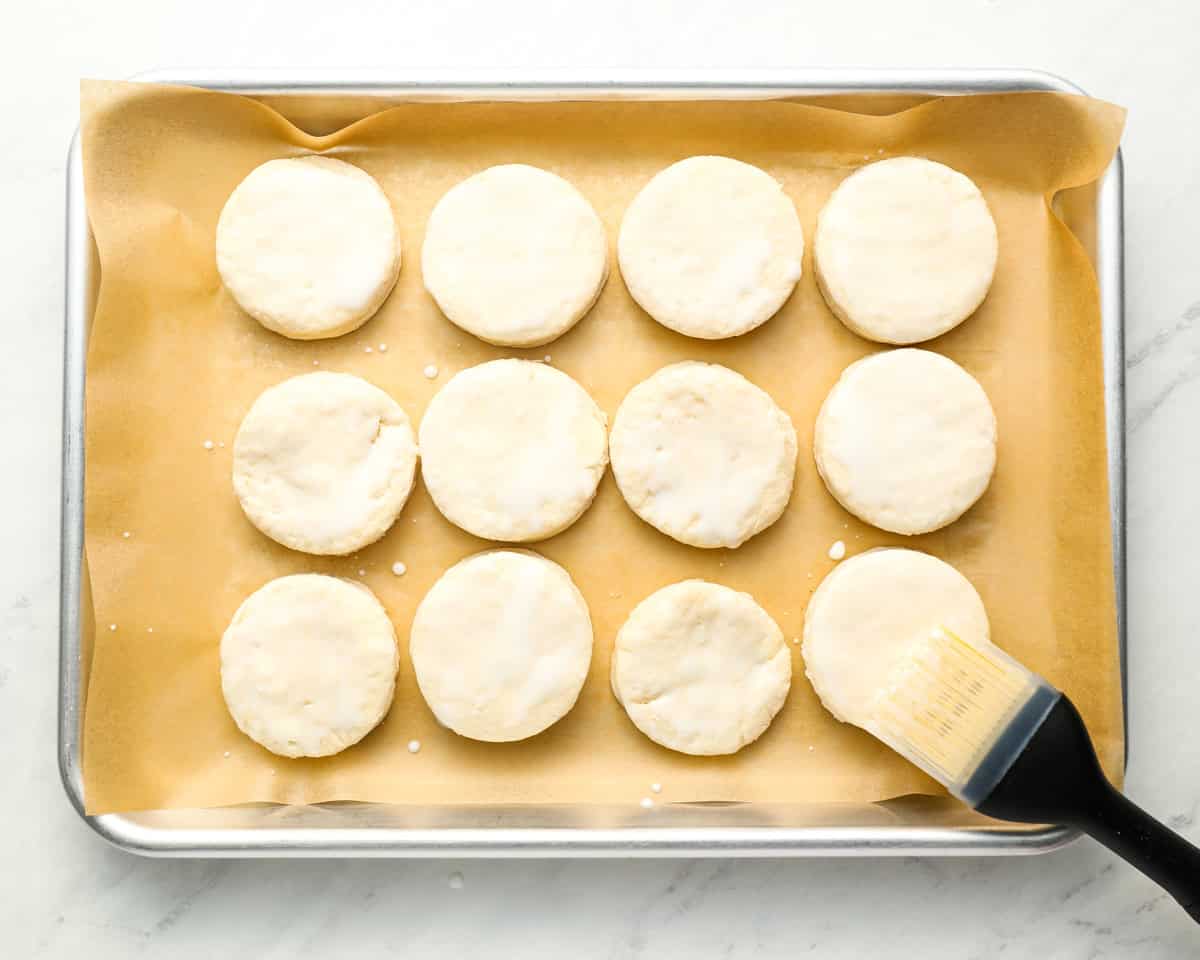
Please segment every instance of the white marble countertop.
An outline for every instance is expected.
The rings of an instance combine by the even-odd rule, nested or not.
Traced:
[[[84,75],[119,78],[152,67],[209,66],[570,66],[783,67],[807,65],[1027,66],[1048,69],[1127,107],[1128,444],[1131,743],[1128,790],[1134,799],[1197,841],[1200,768],[1194,733],[1200,676],[1200,552],[1200,434],[1193,419],[1200,410],[1200,132],[1192,99],[1200,85],[1200,6],[1176,0],[941,0],[828,4],[820,15],[796,3],[614,0],[604,6],[548,0],[542,3],[218,0],[182,5],[144,0],[43,0],[6,11],[0,91],[9,147],[0,156],[0,262],[8,298],[8,348],[0,352],[5,551],[0,556],[0,718],[8,776],[0,793],[0,955],[7,957],[271,957],[392,956],[653,957],[884,956],[937,958],[1044,957],[1180,958],[1200,955],[1200,932],[1149,883],[1090,842],[1042,857],[1004,860],[535,862],[147,861],[110,849],[77,819],[61,791],[54,757],[63,193],[66,145],[77,116],[77,80]]]

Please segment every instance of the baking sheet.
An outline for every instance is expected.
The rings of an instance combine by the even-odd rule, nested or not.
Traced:
[[[701,576],[751,591],[791,636],[799,636],[806,597],[831,565],[824,552],[838,538],[853,552],[902,540],[857,524],[827,495],[809,458],[801,457],[793,501],[781,522],[737,551],[701,551],[676,544],[635,520],[607,476],[594,506],[572,529],[538,548],[571,571],[588,600],[597,632],[593,670],[577,708],[551,731],[521,745],[476,745],[435,727],[403,655],[395,707],[379,731],[337,759],[291,761],[271,756],[237,733],[221,702],[216,664],[219,635],[243,596],[273,576],[312,569],[366,580],[392,613],[403,646],[415,604],[444,568],[486,545],[443,522],[420,487],[391,534],[355,559],[311,559],[268,542],[244,520],[229,487],[230,445],[241,415],[263,387],[314,367],[354,371],[390,391],[416,420],[431,395],[453,370],[500,355],[545,356],[578,379],[610,415],[627,389],[662,364],[689,357],[727,363],[769,391],[791,414],[805,449],[819,402],[844,365],[875,349],[833,321],[816,291],[809,262],[797,293],[774,320],[737,342],[700,343],[663,330],[635,308],[615,272],[594,311],[570,334],[545,348],[517,352],[482,344],[445,322],[421,288],[417,263],[425,216],[445,188],[491,163],[521,161],[546,166],[573,181],[593,201],[614,240],[621,212],[642,183],[665,164],[693,153],[723,152],[762,166],[784,182],[810,237],[817,210],[836,182],[867,158],[915,152],[964,169],[983,187],[1001,230],[1001,260],[992,294],[976,317],[932,345],[976,373],[991,396],[1000,422],[1000,464],[991,491],[963,520],[944,531],[906,542],[946,558],[972,577],[988,605],[996,640],[1065,688],[1082,708],[1110,776],[1120,777],[1122,744],[1106,480],[1099,319],[1094,278],[1080,246],[1046,208],[1050,192],[1096,179],[1115,151],[1124,114],[1110,105],[1063,95],[1021,94],[937,100],[892,116],[865,116],[792,103],[413,104],[395,108],[322,139],[303,134],[262,104],[225,94],[147,85],[92,83],[84,85],[84,156],[88,209],[103,269],[88,363],[86,535],[98,627],[85,717],[84,774],[88,812],[270,801],[350,799],[422,803],[631,802],[661,781],[664,801],[865,802],[936,787],[867,736],[826,716],[803,677],[799,653],[790,701],[763,739],[731,759],[688,758],[660,749],[637,734],[607,690],[608,651],[627,611],[649,591],[685,576]],[[239,312],[221,288],[211,254],[214,223],[228,192],[254,166],[268,158],[327,148],[376,175],[396,206],[407,256],[399,286],[380,314],[354,335],[324,343],[296,344],[269,334]],[[433,383],[420,372],[431,361],[443,371]],[[410,566],[403,579],[389,573],[397,558]]]

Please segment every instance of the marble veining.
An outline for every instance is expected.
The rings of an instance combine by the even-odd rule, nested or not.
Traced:
[[[1200,316],[1200,302],[1195,302],[1188,307],[1174,324],[1159,330],[1147,341],[1127,354],[1126,363],[1130,401],[1127,411],[1127,429],[1130,434],[1137,432],[1164,403],[1179,389],[1193,382],[1200,374],[1200,329],[1195,325]],[[1157,368],[1147,375],[1146,368]]]

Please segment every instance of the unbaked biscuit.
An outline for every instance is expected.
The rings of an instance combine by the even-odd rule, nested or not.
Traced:
[[[611,680],[614,693],[637,728],[655,742],[679,752],[708,756],[734,753],[758,738],[766,730],[786,699],[791,679],[791,659],[780,628],[750,595],[701,580],[687,580],[656,591],[636,606],[619,631],[613,653]]]
[[[468,738],[494,742],[521,740],[541,732],[564,716],[574,704],[589,672],[593,637],[587,605],[564,568],[528,551],[494,550],[467,558],[446,571],[419,604],[411,629],[410,650],[421,694],[441,724]]]
[[[735,372],[719,365],[687,361],[666,366],[634,387],[623,400],[615,416],[611,439],[613,474],[627,503],[643,520],[682,543],[705,548],[736,547],[776,521],[787,504],[792,490],[797,451],[796,435],[790,419],[766,393]]]
[[[937,337],[959,324],[979,308],[991,285],[998,257],[997,230],[983,195],[968,177],[942,164],[916,157],[897,157],[864,166],[841,182],[820,212],[813,244],[814,265],[819,287],[832,311],[853,331],[869,339],[890,344],[912,344]]]
[[[950,630],[966,642],[980,647],[989,641],[989,623],[982,601],[972,584],[950,565],[928,554],[900,548],[875,549],[843,561],[828,574],[810,599],[805,616],[802,652],[807,674],[823,704],[837,719],[863,726],[869,724],[877,698],[886,693],[895,667],[936,629]]]
[[[306,340],[335,337],[356,329],[378,310],[397,281],[401,260],[401,246],[390,203],[377,182],[365,170],[329,157],[306,156],[268,161],[253,170],[232,193],[221,212],[216,231],[216,260],[221,279],[239,305],[262,325],[289,338]]]
[[[365,586],[316,573],[275,578],[248,597],[238,609],[220,642],[221,687],[228,708],[239,729],[267,749],[285,757],[318,757],[332,755],[358,742],[385,717],[393,697],[398,657],[393,627],[381,604]]]
[[[376,541],[391,527],[411,492],[418,454],[408,417],[395,401],[376,386],[347,373],[319,372],[291,378],[262,392],[243,420],[234,442],[233,486],[246,517],[263,533],[291,549],[313,554],[344,555]]]
[[[663,325],[693,338],[718,339],[738,336],[756,328],[773,316],[790,296],[802,274],[803,232],[793,204],[776,180],[757,167],[727,157],[699,156],[677,162],[659,173],[637,194],[624,215],[617,243],[621,274],[631,295],[648,314]]]
[[[599,217],[583,195],[564,179],[544,170],[521,163],[489,168],[455,185],[438,201],[429,218],[422,249],[422,271],[425,286],[449,320],[466,331],[490,343],[522,347],[545,344],[572,328],[595,302],[607,276],[607,240]]]
[[[916,348],[881,352],[850,364],[821,405],[814,433],[814,454],[818,470],[831,494],[848,510],[866,522],[890,532],[911,535],[934,531],[956,520],[980,498],[989,485],[996,464],[997,424],[989,399],[977,381],[954,362],[938,354]]]
[[[457,373],[430,401],[419,428],[423,480],[437,508],[450,522],[479,537],[495,541],[526,542],[547,538],[570,526],[590,505],[608,461],[606,417],[585,390],[567,374],[545,364],[516,359],[502,359],[477,365]]]

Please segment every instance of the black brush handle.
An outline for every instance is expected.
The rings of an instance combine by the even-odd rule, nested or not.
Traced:
[[[1033,823],[1064,823],[1086,832],[1163,887],[1195,921],[1200,922],[1200,850],[1143,811],[1114,788],[1104,776],[1079,712],[1065,695],[1061,695],[1012,766],[978,809],[987,815],[1001,819]]]

